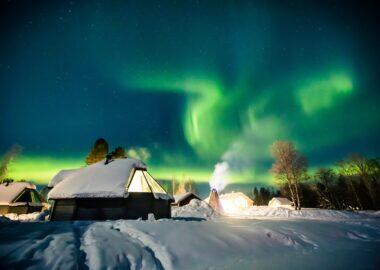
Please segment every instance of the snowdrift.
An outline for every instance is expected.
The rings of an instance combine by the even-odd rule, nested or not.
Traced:
[[[96,222],[0,222],[0,263],[3,269],[27,268],[40,269],[204,269],[360,269],[376,269],[380,262],[380,223],[378,219],[349,221],[325,221],[301,219],[293,220],[281,220],[225,219],[206,221],[190,221],[174,219],[150,220],[127,220]]]
[[[323,209],[305,208],[301,210],[290,210],[292,209],[278,207],[274,208],[266,206],[252,206],[247,208],[239,210],[233,214],[228,214],[228,216],[238,218],[280,218],[303,219],[328,220],[333,221],[331,220],[359,219],[377,217],[376,212],[371,211],[367,211],[355,212],[351,211],[331,210]]]
[[[209,204],[203,201],[195,199],[194,199],[189,202],[191,203],[181,207],[172,207],[172,217],[175,218],[197,218],[208,219],[212,219],[216,218],[220,216]]]

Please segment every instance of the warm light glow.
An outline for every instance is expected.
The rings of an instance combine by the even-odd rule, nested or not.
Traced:
[[[240,192],[235,192],[237,193],[231,192],[233,193],[224,194],[220,195],[220,199],[222,206],[223,209],[226,214],[237,214],[241,212],[241,210],[242,210],[251,206],[252,206],[253,202],[253,201],[248,198],[247,196]]]
[[[141,170],[136,170],[131,180],[128,188],[126,189],[130,192],[142,192],[167,193],[163,189],[152,177],[147,171]]]

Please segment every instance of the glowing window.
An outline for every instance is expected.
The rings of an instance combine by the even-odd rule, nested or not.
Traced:
[[[153,192],[156,193],[165,193],[163,194],[167,193],[165,191],[147,171],[145,171],[143,172],[150,186],[151,187]]]
[[[151,192],[151,190],[146,180],[142,170],[136,170],[131,181],[129,186],[128,189],[129,192]]]

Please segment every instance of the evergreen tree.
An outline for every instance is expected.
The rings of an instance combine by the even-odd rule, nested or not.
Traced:
[[[267,205],[270,199],[270,190],[263,187],[261,187],[259,191],[260,203],[262,205]]]
[[[120,146],[118,146],[112,153],[112,158],[114,159],[118,159],[125,158],[126,156],[126,152],[124,148]]]
[[[108,153],[108,144],[106,140],[102,138],[98,138],[94,144],[94,145],[86,159],[86,164],[89,165],[100,161],[104,159]]]

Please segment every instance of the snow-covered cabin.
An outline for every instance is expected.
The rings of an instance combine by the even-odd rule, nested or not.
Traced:
[[[186,193],[178,195],[174,195],[174,203],[173,201],[172,205],[179,206],[183,206],[189,204],[192,199],[202,200],[197,196],[197,195],[191,192],[186,192]]]
[[[253,200],[251,200],[248,196],[241,192],[236,192],[232,191],[232,192],[219,195],[222,202],[223,207],[224,206],[224,202],[227,201],[231,203],[235,207],[241,208],[245,208],[249,207],[253,205]]]
[[[0,214],[14,213],[19,214],[25,214],[30,213],[37,212],[41,211],[43,207],[43,203],[41,198],[36,190],[36,186],[28,182],[7,182],[0,185]]]
[[[281,197],[274,197],[269,201],[268,206],[271,207],[279,207],[292,209],[293,207],[293,203],[289,200],[287,198]]]
[[[51,179],[57,182],[49,184],[54,186],[48,195],[48,199],[53,201],[50,220],[95,220],[118,219],[134,219],[141,218],[146,219],[149,213],[153,213],[156,218],[169,218],[171,214],[171,203],[173,199],[157,182],[148,172],[145,164],[138,160],[130,158],[112,160],[107,164],[103,161],[72,171],[63,176],[61,180],[57,181],[57,177]]]

